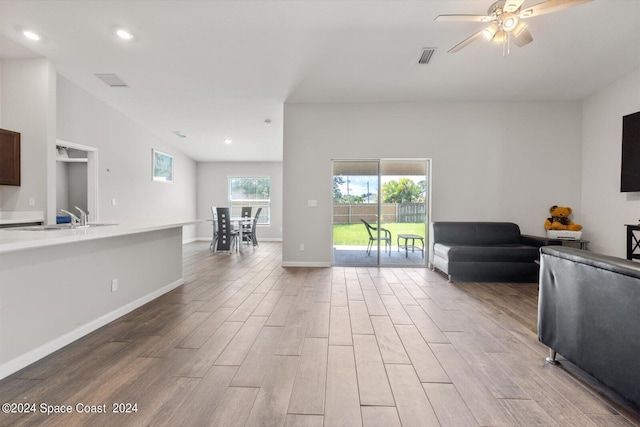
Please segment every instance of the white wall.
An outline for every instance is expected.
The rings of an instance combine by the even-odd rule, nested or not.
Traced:
[[[88,211],[87,196],[88,192],[87,177],[87,163],[67,163],[68,171],[68,178],[69,190],[68,188],[69,203],[66,209],[71,211],[75,211],[74,207],[77,206],[86,211]]]
[[[56,113],[55,108],[51,109],[51,103],[55,98],[56,87],[55,68],[47,59],[1,59],[0,64],[0,105],[2,105],[2,116],[0,116],[0,127],[21,133],[21,186],[0,186],[0,211],[36,211],[45,212],[47,208],[47,193],[48,155],[47,148],[51,143],[55,143],[55,124],[52,119]],[[34,199],[34,206],[29,206],[29,198]]]
[[[271,177],[271,224],[258,226],[257,234],[258,241],[263,240],[278,241],[282,239],[282,188],[282,171],[283,166],[281,162],[199,162],[197,166],[197,219],[212,219],[211,206],[228,206],[228,177]],[[199,239],[210,240],[212,236],[212,222],[198,224],[197,235]]]
[[[58,209],[62,208],[68,210],[69,204],[69,174],[68,163],[62,162],[56,162],[56,208]]]
[[[583,130],[582,213],[580,219],[585,229],[583,235],[585,239],[591,240],[590,249],[596,252],[626,258],[626,229],[623,224],[638,224],[640,220],[640,193],[620,193],[622,119],[624,115],[640,111],[640,69],[638,69],[585,99],[583,106]]]
[[[581,221],[581,104],[577,102],[488,102],[480,103],[350,104],[285,104],[284,151],[284,202],[283,265],[327,265],[331,260],[331,200],[332,194],[331,159],[402,158],[431,158],[433,168],[432,221],[459,220],[510,221],[518,223],[524,233],[542,235],[549,207],[554,204],[572,206],[576,220]],[[318,200],[318,207],[308,207],[306,202],[311,199]],[[305,252],[299,251],[299,244],[305,244]]]
[[[75,85],[60,75],[58,79],[57,108],[57,138],[79,144],[98,148],[98,194],[99,218],[92,216],[92,220],[123,222],[128,220],[167,219],[191,220],[196,218],[196,163],[159,139],[127,117]],[[151,169],[152,147],[174,156],[174,184],[152,181]],[[195,239],[195,226],[185,227],[183,238],[187,241]],[[112,205],[111,200],[116,199],[116,206]]]

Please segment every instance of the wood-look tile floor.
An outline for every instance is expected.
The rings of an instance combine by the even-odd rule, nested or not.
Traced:
[[[37,403],[37,413],[22,415],[0,414],[0,425],[123,426],[475,426],[601,426],[640,425],[636,411],[620,403],[566,362],[556,367],[543,362],[548,350],[536,340],[537,284],[448,283],[442,275],[423,268],[281,268],[281,244],[267,242],[242,254],[211,254],[206,243],[197,242],[184,246],[184,285],[0,382],[0,402]],[[74,413],[42,415],[40,405],[72,405]],[[106,405],[107,414],[76,413],[76,404]],[[136,413],[111,414],[114,403],[137,403]]]

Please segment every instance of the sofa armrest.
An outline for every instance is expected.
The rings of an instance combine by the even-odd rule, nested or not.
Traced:
[[[526,245],[539,247],[555,245],[558,246],[562,245],[562,241],[558,239],[553,239],[545,237],[526,235],[522,234],[522,243]]]

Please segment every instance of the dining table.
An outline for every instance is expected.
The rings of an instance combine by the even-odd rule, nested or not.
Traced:
[[[239,252],[242,253],[243,251],[242,247],[243,239],[243,235],[244,225],[251,225],[254,218],[248,217],[243,217],[237,216],[229,218],[232,224],[237,224],[238,236],[239,241],[237,247]]]
[[[230,218],[231,225],[236,224],[237,228],[234,228],[234,230],[238,230],[238,236],[240,244],[237,247],[239,252],[243,252],[241,243],[243,242],[243,232],[244,228],[243,225],[252,225],[253,218],[247,217],[234,216]],[[210,248],[213,252],[217,252],[215,245],[214,245],[216,229],[213,230],[214,236],[211,243]],[[214,219],[207,219],[206,222],[214,222]],[[213,224],[214,229],[216,224]]]

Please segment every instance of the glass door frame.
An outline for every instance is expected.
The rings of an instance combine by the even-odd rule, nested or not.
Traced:
[[[336,262],[336,247],[334,243],[335,238],[334,233],[335,218],[334,209],[335,203],[334,194],[332,194],[332,218],[331,222],[332,244],[332,265],[341,266],[394,266],[406,267],[410,266],[421,267],[425,267],[429,265],[430,251],[429,223],[431,219],[432,193],[432,160],[429,158],[385,158],[371,159],[364,158],[362,159],[331,159],[332,189],[335,184],[335,177],[341,174],[336,175],[336,163],[344,162],[361,163],[376,163],[377,175],[377,199],[375,210],[377,214],[375,224],[370,224],[376,227],[377,238],[372,249],[376,249],[376,256],[373,262],[364,263]],[[424,173],[410,175],[410,172],[405,174],[409,176],[424,176],[425,183],[424,192],[424,238],[423,245],[424,257],[420,263],[411,262],[407,263],[399,262],[396,258],[395,262],[384,262],[385,258],[381,257],[387,253],[382,253],[381,249],[385,243],[380,241],[380,228],[383,222],[383,200],[382,195],[383,167],[385,161],[399,163],[406,162],[423,163],[422,169]],[[391,251],[394,243],[392,234],[390,249]],[[404,173],[398,173],[399,177]],[[396,235],[396,246],[398,240]],[[350,176],[356,176],[355,173]]]

